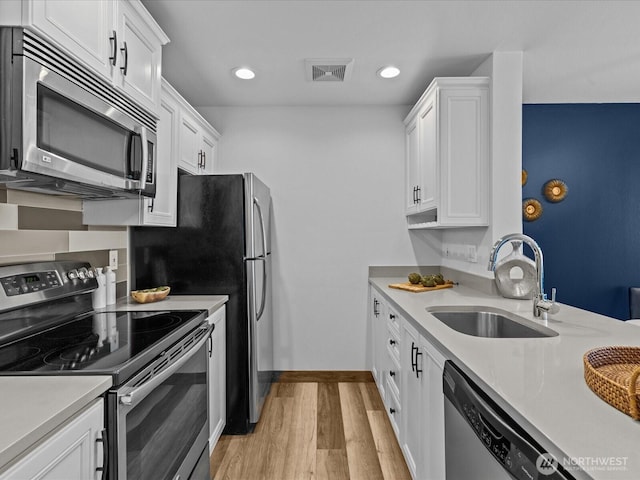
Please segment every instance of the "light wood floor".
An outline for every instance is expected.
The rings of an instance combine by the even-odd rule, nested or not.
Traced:
[[[308,479],[329,480],[374,480],[379,479],[410,480],[410,475],[375,384],[369,372],[285,372],[273,386],[266,400],[260,421],[253,433],[246,435],[222,436],[211,457],[211,476],[216,480],[302,480]]]

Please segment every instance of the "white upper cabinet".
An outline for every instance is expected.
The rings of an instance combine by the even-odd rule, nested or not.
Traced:
[[[218,143],[220,136],[218,132],[197,112],[185,101],[181,112],[180,131],[180,150],[178,167],[187,172],[195,175],[215,173],[216,168],[216,163]]]
[[[178,148],[178,133],[180,122],[181,96],[163,79],[161,104],[157,135],[156,193],[154,198],[127,199],[88,201],[83,201],[83,223],[89,225],[165,226],[176,226],[177,218],[177,187],[178,171],[177,166]]]
[[[406,132],[406,213],[409,228],[442,228],[488,226],[489,193],[489,79],[485,77],[462,77],[458,78],[435,78],[405,120]]]
[[[420,189],[418,149],[419,140],[418,127],[418,119],[417,116],[410,120],[405,129],[405,146],[406,164],[405,168],[406,178],[406,215],[413,214],[418,212]]]
[[[162,46],[168,39],[164,41],[156,32],[162,33],[146,10],[138,2],[121,1],[117,3],[118,11],[117,22],[119,37],[119,65],[114,77],[116,84],[132,97],[153,111],[157,111],[160,104],[161,80],[161,56]]]
[[[161,56],[162,46],[169,40],[141,3],[136,0],[94,0],[88,1],[66,0],[22,0],[22,23],[54,42],[87,66],[123,91],[135,101],[157,115],[159,110],[160,102]]]
[[[177,94],[173,88],[163,80],[162,87],[160,117],[157,136],[158,140],[157,191],[155,198],[144,200],[143,217],[143,225],[176,226],[177,216],[177,189],[178,171],[177,167],[178,137],[180,107]]]
[[[149,226],[176,226],[177,218],[177,199],[178,167],[190,174],[208,174],[213,173],[220,135],[166,80],[162,79],[162,91],[157,136],[156,192],[155,198],[104,200],[95,201],[89,200],[83,202],[83,223],[88,225]]]
[[[113,0],[97,0],[81,2],[74,0],[33,0],[25,2],[27,21],[36,31],[45,35],[68,51],[72,53],[83,63],[105,77],[110,77],[113,69],[111,57],[115,57],[115,53],[118,47],[115,36],[116,4]]]

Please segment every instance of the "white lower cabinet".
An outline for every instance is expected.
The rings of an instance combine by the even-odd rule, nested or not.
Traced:
[[[226,308],[223,306],[212,314],[208,319],[209,323],[214,325],[214,329],[211,335],[209,361],[209,429],[209,449],[211,454],[221,435],[226,423]]]
[[[402,408],[400,400],[399,400],[389,384],[389,381],[387,381],[387,399],[385,403],[390,422],[395,433],[398,438],[400,434],[401,423],[402,417]]]
[[[0,474],[0,480],[96,480],[102,478],[103,447],[102,438],[104,426],[104,407],[102,399],[98,399],[90,406],[75,416],[60,427],[7,470]]]
[[[425,376],[423,354],[420,342],[420,337],[416,329],[405,321],[402,327],[402,348],[401,352],[402,386],[401,397],[403,401],[403,421],[400,438],[400,445],[405,457],[409,470],[414,478],[420,478],[423,471],[423,458],[421,454],[422,426],[423,411],[425,407],[422,400],[423,386],[425,382]]]
[[[386,316],[386,304],[375,290],[370,289],[370,308],[369,312],[372,340],[372,374],[380,392],[382,398],[384,399],[385,394],[384,375],[387,352],[385,341],[387,335]]]
[[[444,430],[444,396],[442,388],[442,377],[445,358],[415,327],[405,320],[403,326],[401,364],[403,374],[401,398],[402,402],[403,420],[400,437],[400,445],[413,478],[423,480],[441,480],[445,479]]]
[[[380,314],[385,311],[385,322],[379,322],[379,318],[374,315],[369,316],[372,322],[384,323],[387,332],[377,333],[377,323],[371,325],[373,333],[372,347],[375,368],[379,371],[374,377],[382,394],[383,401],[412,477],[417,480],[443,480],[445,476],[444,397],[442,389],[442,376],[445,358],[413,324],[399,314],[395,307],[385,300],[379,291],[370,287],[370,298],[376,300],[379,304],[372,303]],[[375,352],[385,352],[386,356],[379,355]]]
[[[444,418],[444,395],[442,385],[442,379],[445,357],[422,335],[421,342],[424,364],[424,378],[422,384],[422,402],[423,406],[421,424],[423,431],[421,453],[423,460],[422,469],[422,478],[429,480],[436,480],[445,479],[445,441]]]

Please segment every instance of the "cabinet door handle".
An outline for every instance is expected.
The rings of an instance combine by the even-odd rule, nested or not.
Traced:
[[[414,373],[417,369],[417,354],[418,348],[416,347],[414,342],[412,342],[411,351],[411,362],[412,370]]]
[[[396,318],[396,315],[394,314],[389,314],[389,318],[392,320]]]
[[[121,48],[121,52],[123,52],[124,56],[124,66],[120,67],[121,70],[123,75],[126,76],[128,71],[128,49],[126,41],[124,42],[123,43],[123,48]]]
[[[379,312],[378,307],[379,303],[376,298],[375,300],[374,298],[373,309],[374,316],[378,317],[379,316]]]
[[[416,186],[414,186],[413,189],[413,204],[417,203],[416,202]]]
[[[202,153],[202,168],[205,169],[206,169],[206,153],[204,150]]]
[[[101,479],[106,480],[108,472],[108,459],[109,459],[107,431],[106,429],[102,429],[101,434],[101,438],[96,438],[96,443],[101,442],[103,445],[103,462],[102,467],[97,467],[95,471],[102,472]]]
[[[150,213],[153,213],[154,209],[154,204],[155,198],[151,198],[149,201],[147,208]]]
[[[416,369],[415,367],[416,378],[420,378],[420,373],[424,372],[423,371],[418,365],[418,357],[419,355],[421,359],[422,357],[422,352],[420,352],[417,348],[416,350]]]
[[[396,410],[393,408],[389,408],[390,415],[391,414],[395,414]]]
[[[109,39],[111,43],[111,49],[112,53],[109,57],[110,62],[112,66],[116,67],[117,57],[117,32],[113,29],[112,34],[109,38]]]
[[[417,186],[416,188],[417,198],[416,203],[420,203],[421,199],[421,187]]]
[[[209,336],[208,343],[208,354],[209,358],[211,358],[213,353],[213,333]]]
[[[392,378],[393,377],[396,375],[395,371],[390,371],[389,374]]]
[[[396,343],[396,341],[392,339],[390,339],[389,342],[390,345],[395,345]]]

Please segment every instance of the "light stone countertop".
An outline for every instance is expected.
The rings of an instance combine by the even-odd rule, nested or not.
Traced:
[[[0,378],[0,471],[4,468],[8,463],[30,448],[42,438],[54,430],[110,388],[112,384],[112,376],[9,376]]]
[[[227,295],[170,295],[161,301],[143,304],[137,303],[130,297],[119,298],[115,306],[115,310],[120,311],[144,311],[167,310],[207,310],[209,316],[225,304],[229,298]],[[113,308],[113,306],[97,310],[98,311],[106,311]]]
[[[640,423],[610,406],[591,391],[585,382],[583,374],[583,354],[592,348],[616,345],[640,346],[640,328],[621,321],[562,304],[559,312],[542,321],[533,317],[531,300],[508,299],[459,285],[449,289],[420,293],[415,293],[389,288],[388,284],[406,282],[406,277],[377,276],[369,278],[369,283],[397,308],[399,313],[418,327],[421,333],[483,388],[490,396],[537,440],[561,461],[565,458],[583,463],[586,473],[571,471],[576,477],[611,480],[640,478]],[[490,306],[511,312],[556,331],[559,336],[549,338],[511,339],[480,338],[459,333],[448,327],[426,311],[426,307],[448,305]],[[593,465],[594,462],[607,462],[609,458],[624,464],[616,469]]]

